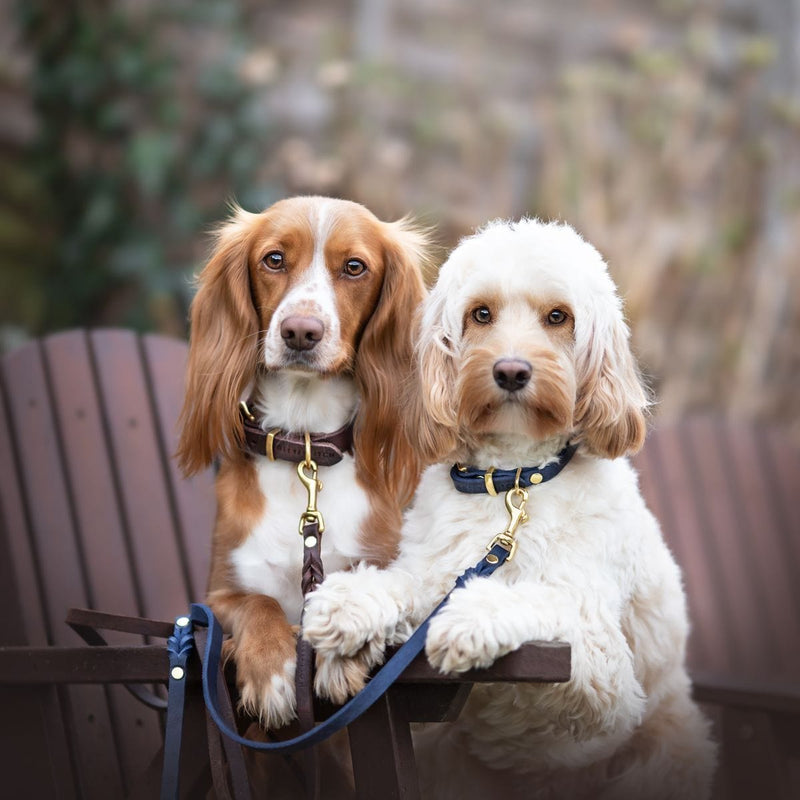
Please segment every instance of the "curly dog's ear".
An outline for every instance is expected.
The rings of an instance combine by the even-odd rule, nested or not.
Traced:
[[[606,298],[596,298],[591,313],[576,318],[575,342],[577,359],[577,398],[575,412],[575,425],[581,441],[594,453],[603,457],[613,458],[637,452],[645,441],[646,429],[647,394],[630,348],[628,328],[623,319],[619,298],[613,293],[609,303]]]
[[[416,442],[421,456],[427,464],[443,459],[457,445],[458,425],[455,392],[457,369],[454,348],[453,334],[447,332],[444,316],[447,293],[439,286],[431,296],[417,324],[418,334],[415,353],[416,365],[415,380],[408,398],[405,422],[409,429],[409,437]]]

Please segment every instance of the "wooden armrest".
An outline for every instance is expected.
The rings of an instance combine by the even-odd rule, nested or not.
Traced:
[[[165,645],[91,647],[0,647],[0,684],[15,685],[101,683],[154,683],[167,681],[168,659]],[[458,683],[524,681],[560,682],[570,678],[570,646],[562,643],[531,643],[503,657],[486,669],[474,670],[458,675],[443,675],[429,665],[424,654],[420,654],[399,678],[397,683]],[[189,680],[199,680],[199,662],[193,658],[189,670]]]
[[[797,686],[764,682],[736,680],[722,676],[697,673],[692,675],[693,681],[693,697],[699,702],[725,706],[735,706],[743,708],[754,708],[766,711],[794,714],[800,713],[800,690]]]

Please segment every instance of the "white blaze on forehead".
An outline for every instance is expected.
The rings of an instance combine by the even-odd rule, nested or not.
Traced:
[[[325,328],[324,338],[314,349],[319,366],[324,367],[326,362],[333,362],[339,350],[341,329],[332,278],[326,262],[325,249],[337,219],[335,203],[328,199],[322,199],[309,206],[308,217],[313,238],[313,253],[309,266],[293,265],[292,286],[277,305],[264,339],[264,355],[267,366],[276,366],[282,357],[285,346],[280,333],[281,324],[286,318],[299,314],[310,314],[321,320]]]

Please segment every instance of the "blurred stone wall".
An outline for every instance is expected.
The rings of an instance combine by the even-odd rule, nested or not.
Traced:
[[[209,180],[185,181],[181,188],[207,213],[202,225],[179,232],[163,250],[162,270],[172,270],[187,288],[186,275],[202,263],[208,214],[224,214],[224,201],[234,194],[250,209],[298,191],[337,194],[363,202],[384,218],[414,212],[437,229],[443,254],[463,235],[490,218],[529,215],[568,220],[603,251],[626,299],[635,346],[660,400],[656,413],[671,417],[705,410],[781,422],[800,433],[800,0],[561,0],[557,2],[454,0],[345,0],[297,2],[244,0],[229,5],[229,17],[188,24],[175,20],[153,32],[175,71],[174,91],[182,106],[194,102],[191,121],[225,139],[229,158],[238,152],[245,167],[235,182],[222,167]],[[25,91],[31,64],[26,45],[0,28],[12,68],[4,73],[2,103],[17,110],[0,121],[0,150],[24,146],[38,125]],[[226,64],[229,91],[239,91],[245,125],[232,131],[223,112],[195,97],[199,78],[220,61]],[[189,291],[185,291],[157,325],[180,327]],[[0,0],[3,18],[12,18],[10,0]],[[121,3],[130,9],[156,4]],[[163,7],[189,7],[172,0]]]

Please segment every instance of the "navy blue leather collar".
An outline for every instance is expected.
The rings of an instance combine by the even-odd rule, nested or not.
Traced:
[[[569,444],[557,454],[556,460],[543,467],[527,467],[517,470],[484,469],[456,464],[451,468],[450,475],[456,489],[460,492],[474,494],[481,493],[496,494],[508,491],[515,487],[519,470],[519,487],[525,488],[545,482],[555,477],[569,462],[577,449],[578,444]]]

